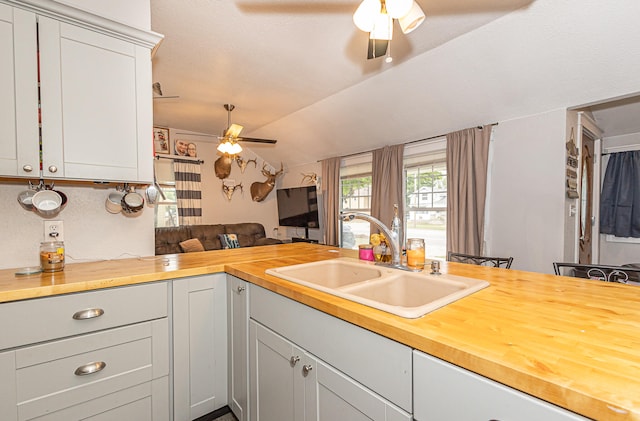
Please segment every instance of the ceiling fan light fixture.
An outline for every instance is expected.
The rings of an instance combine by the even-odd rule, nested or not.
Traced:
[[[403,17],[408,14],[412,7],[415,2],[414,0],[386,0],[385,2],[386,10],[390,17],[396,19]]]
[[[407,14],[399,18],[398,20],[403,33],[407,34],[411,32],[421,25],[425,18],[425,13],[417,3],[418,2],[413,1],[411,8]]]
[[[353,20],[355,25],[361,30],[365,32],[371,32],[374,26],[376,17],[380,13],[381,9],[381,4],[379,0],[363,0],[356,10],[353,16]]]
[[[383,40],[391,40],[393,35],[393,20],[390,15],[384,13],[380,13],[376,18],[374,26],[370,33],[370,39]]]
[[[242,147],[236,142],[227,139],[225,140],[224,140],[218,145],[217,150],[222,153],[224,154],[231,155],[236,155],[242,152]]]

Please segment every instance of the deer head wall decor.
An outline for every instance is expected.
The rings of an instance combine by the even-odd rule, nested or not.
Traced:
[[[227,185],[223,180],[222,186],[222,190],[226,197],[229,202],[237,189],[240,189],[241,193],[243,191],[243,187],[241,183],[237,185]]]
[[[281,162],[281,169],[275,173],[271,173],[266,170],[266,164],[263,165],[262,174],[268,179],[263,182],[253,182],[250,188],[251,196],[253,201],[260,202],[264,200],[274,188],[276,182],[276,178],[283,173],[283,165]]]
[[[230,176],[231,170],[231,166],[233,159],[228,154],[224,154],[218,158],[214,163],[214,167],[215,173],[218,178],[224,179]]]
[[[300,173],[303,177],[301,183],[302,185],[306,182],[310,184],[317,184],[318,180],[318,176],[317,173],[311,172],[313,173]]]
[[[256,169],[257,167],[257,158],[252,159],[248,160],[245,160],[240,156],[239,155],[235,157],[235,160],[239,167],[240,167],[241,173],[244,173],[245,170],[248,164],[248,163],[253,162]]]

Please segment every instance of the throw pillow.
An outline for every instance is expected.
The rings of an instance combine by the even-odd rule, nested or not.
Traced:
[[[183,252],[187,253],[192,252],[198,252],[205,251],[205,250],[201,242],[197,238],[193,238],[179,243],[179,245]]]
[[[236,234],[219,234],[219,238],[223,249],[239,248],[240,246],[239,242]]]

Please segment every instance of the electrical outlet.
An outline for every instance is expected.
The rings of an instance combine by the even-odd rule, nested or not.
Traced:
[[[64,241],[63,221],[44,221],[44,241]]]

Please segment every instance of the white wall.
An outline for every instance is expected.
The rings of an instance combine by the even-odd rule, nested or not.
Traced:
[[[565,228],[564,218],[565,200],[564,178],[565,170],[564,139],[566,131],[566,110],[560,109],[536,115],[501,122],[495,129],[494,135],[491,183],[491,196],[489,202],[490,221],[487,227],[487,253],[496,256],[514,256],[512,268],[553,274],[552,262],[563,260]]]
[[[67,263],[137,257],[154,255],[153,218],[153,208],[146,206],[143,212],[134,217],[128,217],[122,214],[111,214],[106,211],[104,205],[107,195],[115,188],[70,186],[57,182],[54,187],[66,194],[68,198],[67,206],[53,219],[63,221]],[[33,266],[39,266],[39,246],[43,238],[43,218],[32,212],[24,210],[17,201],[17,195],[28,187],[26,179],[23,183],[8,183],[4,182],[0,184],[0,213],[2,217],[0,221],[0,269]]]

